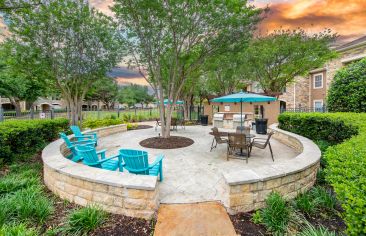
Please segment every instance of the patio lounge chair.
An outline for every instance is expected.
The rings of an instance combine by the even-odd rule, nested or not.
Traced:
[[[210,130],[212,130],[214,136],[211,146],[210,152],[215,148],[217,147],[217,144],[227,144],[227,139],[222,138],[219,132],[217,127],[214,127]]]
[[[103,169],[110,170],[114,171],[118,169],[122,172],[123,170],[123,166],[122,161],[120,157],[120,155],[116,155],[109,157],[106,158],[105,155],[106,150],[102,150],[98,152],[96,150],[94,147],[84,146],[76,146],[77,155],[81,156],[83,159],[83,163],[86,165]]]
[[[164,181],[163,180],[162,161],[164,157],[164,155],[162,154],[157,156],[155,160],[152,164],[149,164],[148,159],[148,153],[145,151],[137,150],[125,149],[121,149],[119,152],[124,162],[124,168],[128,170],[131,173],[136,174],[147,175],[158,176],[160,177],[160,181]]]
[[[229,160],[229,156],[233,154],[233,151],[240,150],[240,154],[243,154],[242,150],[246,150],[246,161],[248,164],[248,159],[250,156],[251,146],[251,142],[248,142],[248,141],[245,134],[243,133],[229,133],[228,136],[227,155],[227,160]]]
[[[66,134],[61,132],[62,133],[59,133],[61,138],[63,139],[65,143],[67,148],[70,149],[71,153],[71,155],[66,158],[70,159],[75,162],[79,162],[82,158],[79,156],[77,154],[75,147],[79,145],[81,146],[85,145],[86,146],[93,147],[95,146],[95,142],[87,140],[81,141],[71,141]]]
[[[74,137],[79,141],[87,140],[92,141],[94,141],[97,146],[98,139],[97,135],[98,134],[94,133],[83,134],[78,126],[70,126],[70,128],[74,134]]]
[[[269,147],[272,159],[274,162],[273,152],[271,147],[270,140],[271,136],[275,133],[273,131],[268,134],[267,138],[254,138],[251,143],[250,152],[253,146],[261,149],[265,149],[267,146],[268,145]]]
[[[180,123],[180,124],[185,130],[185,123],[184,121],[180,121],[176,118],[171,118],[171,124],[172,130],[174,130],[178,131],[177,126],[178,128],[178,123]],[[156,119],[155,131],[157,131],[157,129],[160,125],[161,127],[161,121],[158,119]]]

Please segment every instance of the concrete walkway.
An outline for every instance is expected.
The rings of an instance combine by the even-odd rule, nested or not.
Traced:
[[[147,138],[159,136],[160,128],[156,131],[152,128],[125,132],[101,138],[99,142],[98,149],[108,149],[107,154],[117,154],[119,149],[126,148],[145,150],[149,152],[149,161],[153,161],[156,155],[162,153],[165,155],[163,163],[164,181],[158,184],[160,202],[172,204],[175,203],[191,203],[213,201],[223,201],[226,191],[223,173],[247,169],[255,171],[257,167],[269,166],[295,157],[297,154],[293,149],[273,139],[271,142],[274,154],[275,162],[271,160],[269,149],[262,150],[262,149],[253,148],[248,164],[243,160],[231,159],[228,162],[226,158],[227,145],[218,145],[218,147],[210,152],[210,148],[213,137],[210,133],[212,126],[187,126],[185,130],[178,126],[178,131],[172,131],[170,135],[175,135],[187,137],[194,140],[194,144],[184,148],[164,150],[160,149],[151,149],[140,146],[139,142]],[[266,136],[255,134],[257,138]],[[153,122],[143,124],[156,125]]]
[[[206,203],[183,204],[161,204],[158,213],[157,222],[155,229],[154,236],[207,236],[235,236],[237,235],[230,219],[224,207],[220,204],[216,202],[204,202]]]

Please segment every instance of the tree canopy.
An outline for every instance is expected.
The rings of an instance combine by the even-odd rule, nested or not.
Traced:
[[[196,0],[190,1],[172,0],[168,1],[162,0],[153,1],[149,0],[115,0],[113,8],[124,36],[127,42],[127,47],[132,59],[129,63],[139,69],[141,73],[145,75],[148,81],[154,89],[161,105],[165,97],[174,102],[178,99],[185,84],[190,75],[208,59],[229,51],[238,50],[246,46],[259,19],[260,10],[248,5],[246,0],[226,0],[208,1]],[[159,106],[162,126],[162,136],[166,138],[170,136],[170,123],[173,110],[173,106]]]
[[[310,70],[321,66],[327,61],[335,57],[336,53],[329,48],[329,44],[335,39],[336,35],[332,34],[329,30],[316,34],[308,34],[302,29],[296,30],[278,30],[271,34],[265,37],[258,37],[251,42],[246,52],[246,62],[242,65],[246,66],[246,75],[249,80],[257,81],[266,94],[273,95],[279,95],[289,83],[293,82],[296,76],[302,76],[307,74]]]
[[[142,105],[147,104],[153,101],[154,101],[154,97],[148,93],[148,87],[146,86],[142,86],[134,84],[131,85],[122,87],[120,90],[118,99],[120,103],[124,103],[129,105],[127,106],[133,106],[138,103]]]
[[[12,39],[28,47],[28,52],[32,50],[38,50],[39,54],[38,60],[40,65],[47,65],[52,79],[56,85],[60,90],[63,97],[67,102],[71,112],[71,120],[74,125],[81,120],[81,106],[85,95],[95,81],[101,78],[113,67],[121,60],[121,45],[120,36],[112,19],[90,7],[88,1],[84,0],[51,0],[43,2],[30,8],[24,8],[12,11],[10,14],[10,30],[12,33]],[[37,1],[27,1],[32,3]]]
[[[113,78],[108,77],[104,77],[94,82],[91,88],[86,95],[86,100],[96,101],[100,101],[104,103],[108,110],[113,107],[116,101],[117,101],[119,89],[117,83]]]
[[[327,101],[327,105],[329,110],[335,112],[366,112],[366,59],[353,63],[339,70],[336,74],[330,86],[328,93]]]

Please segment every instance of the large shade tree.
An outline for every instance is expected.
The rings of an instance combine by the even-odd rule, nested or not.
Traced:
[[[116,0],[113,9],[119,22],[120,27],[128,43],[128,48],[131,55],[131,65],[138,67],[141,73],[145,75],[148,81],[154,89],[158,100],[163,104],[164,97],[171,100],[173,105],[159,106],[162,132],[162,137],[166,138],[170,137],[170,128],[173,106],[181,94],[182,89],[190,75],[208,59],[229,51],[239,50],[245,47],[259,18],[260,10],[248,5],[246,0],[219,0],[215,1],[199,0],[192,0],[188,1],[178,0]]]
[[[48,73],[47,66],[38,63],[37,57],[38,59],[39,52],[34,49],[30,51],[28,47],[25,47],[12,40],[8,40],[0,46],[0,95],[8,98],[13,106],[15,107],[16,115],[21,116],[21,110],[20,101],[26,101],[30,106],[32,111],[34,107],[33,104],[39,97],[48,95],[47,94],[51,91],[53,86],[48,79]],[[27,54],[24,54],[24,50],[26,50]]]
[[[86,95],[86,100],[89,101],[99,101],[103,103],[106,107],[109,110],[114,107],[115,102],[117,101],[118,95],[118,85],[114,78],[106,77],[104,77],[94,82],[91,88]]]
[[[244,64],[247,78],[253,81],[257,81],[266,94],[277,96],[286,88],[286,85],[293,82],[296,76],[301,76],[305,75],[312,69],[320,67],[327,61],[335,57],[336,53],[329,48],[329,44],[337,37],[328,30],[315,34],[308,34],[301,28],[296,30],[278,30],[268,36],[255,38],[249,46],[245,55],[246,62]]]
[[[77,124],[81,119],[81,109],[83,100],[86,94],[94,82],[103,77],[110,69],[116,65],[121,58],[121,41],[112,18],[106,16],[90,7],[87,0],[42,0],[40,5],[34,4],[40,1],[34,1],[33,7],[29,8],[23,8],[11,11],[9,18],[10,22],[10,30],[12,33],[12,38],[19,43],[38,50],[40,54],[38,58],[41,64],[48,64],[51,78],[59,89],[69,108],[71,120],[72,124]]]

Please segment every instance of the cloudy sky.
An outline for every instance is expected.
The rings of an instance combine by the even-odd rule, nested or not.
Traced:
[[[329,28],[338,33],[341,41],[349,41],[361,36],[366,35],[366,0],[251,0],[250,2],[258,7],[264,7],[268,5],[270,8],[268,15],[259,27],[259,31],[264,34],[278,28],[295,28],[300,27],[306,29],[309,33],[321,31],[326,28]],[[106,13],[111,15],[108,7],[112,4],[113,0],[89,0],[95,7]]]

